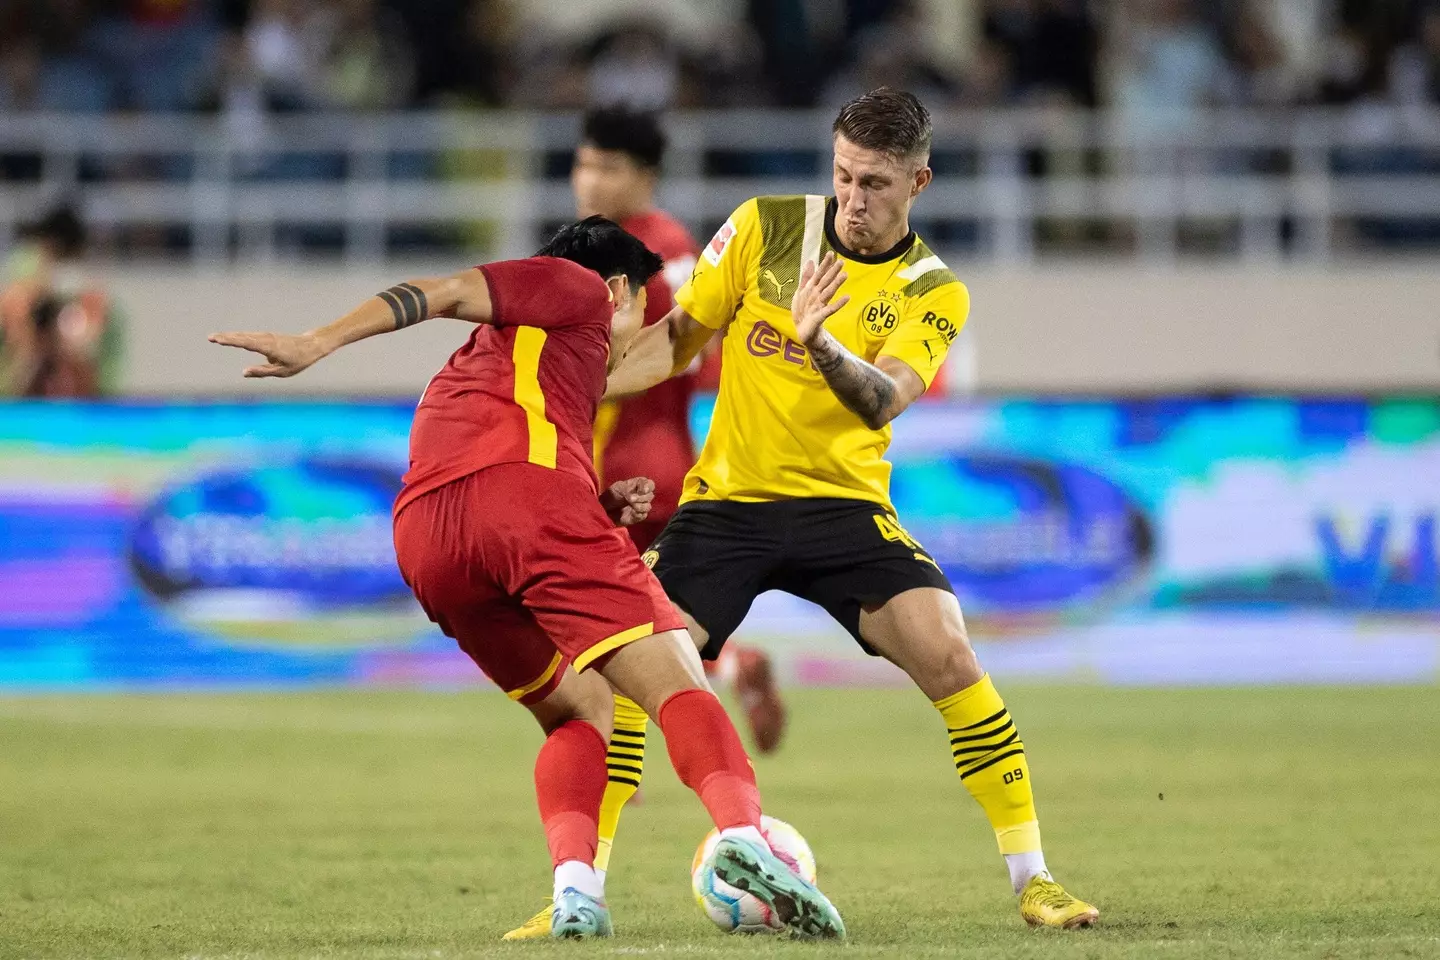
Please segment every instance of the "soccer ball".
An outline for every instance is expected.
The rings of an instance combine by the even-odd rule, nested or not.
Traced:
[[[784,932],[785,926],[767,905],[749,893],[732,887],[716,876],[711,861],[711,857],[720,839],[719,831],[712,829],[696,850],[691,867],[692,889],[697,902],[708,917],[725,932],[755,934]],[[809,844],[792,825],[765,815],[762,819],[761,830],[775,854],[811,884],[815,883],[817,874],[815,858]]]

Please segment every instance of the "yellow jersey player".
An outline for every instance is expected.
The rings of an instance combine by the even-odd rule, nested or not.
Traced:
[[[969,312],[968,290],[909,227],[910,208],[933,178],[928,163],[932,129],[927,111],[912,94],[882,88],[845,104],[834,124],[833,196],[759,197],[740,206],[705,248],[666,321],[644,331],[611,377],[611,393],[631,393],[684,368],[714,334],[724,330],[723,369],[714,420],[699,461],[686,478],[680,507],[645,558],[685,618],[705,657],[716,657],[759,593],[776,588],[823,606],[870,654],[884,656],[906,672],[942,714],[959,779],[989,817],[1027,923],[1067,928],[1092,925],[1099,911],[1067,893],[1046,870],[1025,747],[1015,723],[970,645],[958,601],[942,570],[899,522],[888,497],[890,424],[930,385]]]

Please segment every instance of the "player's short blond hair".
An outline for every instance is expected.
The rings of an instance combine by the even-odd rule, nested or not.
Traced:
[[[928,158],[932,142],[933,131],[929,112],[912,93],[887,87],[881,87],[848,101],[840,110],[833,124],[833,132],[859,146],[883,152],[898,159]]]

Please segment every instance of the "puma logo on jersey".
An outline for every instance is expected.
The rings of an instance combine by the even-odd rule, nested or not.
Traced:
[[[771,283],[775,288],[776,297],[783,297],[785,287],[796,282],[794,279],[781,280],[774,274],[773,270],[767,269],[763,272],[763,278]]]

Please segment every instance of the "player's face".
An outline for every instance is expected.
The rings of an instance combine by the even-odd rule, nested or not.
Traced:
[[[608,369],[613,370],[630,346],[631,342],[643,326],[647,302],[647,290],[642,286],[636,291],[631,290],[629,282],[623,277],[616,277],[608,281],[616,306],[611,329]]]
[[[589,144],[583,144],[576,150],[571,175],[572,189],[575,197],[578,219],[597,214],[617,222],[648,207],[653,193],[654,175],[622,151],[604,150]]]
[[[856,145],[840,134],[834,138],[833,186],[838,205],[835,226],[841,241],[852,250],[864,254],[881,253],[900,241],[908,232],[908,213],[915,198],[931,181],[931,172],[923,160],[896,158],[886,153]]]

